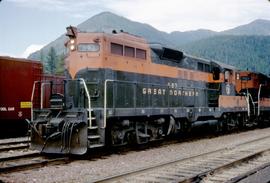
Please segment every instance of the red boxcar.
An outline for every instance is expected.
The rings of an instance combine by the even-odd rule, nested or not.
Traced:
[[[37,61],[22,59],[7,57],[0,57],[0,117],[0,121],[7,120],[15,120],[28,118],[29,120],[31,116],[30,110],[31,106],[31,97],[32,89],[34,81],[41,80],[43,68],[42,63]]]
[[[14,136],[23,134],[27,129],[27,124],[25,119],[31,119],[31,98],[33,85],[35,81],[39,81],[44,80],[58,82],[60,83],[64,78],[63,76],[59,76],[43,75],[43,66],[41,62],[32,60],[26,59],[7,57],[0,56],[0,137]],[[45,91],[44,98],[44,105],[47,105],[49,97],[49,91],[47,86],[44,90]],[[40,85],[37,85],[35,96],[40,96]],[[38,103],[34,103],[34,105],[41,105]],[[62,89],[58,92],[58,93],[62,93]],[[13,133],[11,135],[6,133]],[[37,101],[40,102],[40,100]]]

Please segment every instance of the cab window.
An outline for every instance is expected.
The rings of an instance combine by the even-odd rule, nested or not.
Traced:
[[[111,43],[111,53],[114,54],[123,56],[123,45],[122,45],[115,43]]]
[[[96,52],[100,50],[100,47],[98,43],[80,43],[82,44],[78,44],[78,51],[83,52]]]
[[[144,50],[137,48],[136,51],[136,58],[142,59],[146,60],[146,50]]]
[[[136,56],[135,55],[135,49],[133,47],[125,46],[125,56],[132,57]]]

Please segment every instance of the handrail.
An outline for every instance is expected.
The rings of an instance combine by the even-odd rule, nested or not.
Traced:
[[[34,81],[33,87],[32,88],[31,101],[31,121],[33,121],[33,101],[35,89],[36,83],[39,83],[41,81]]]
[[[247,104],[247,109],[248,117],[250,117],[250,107],[249,100],[249,96],[248,93],[245,97]]]
[[[261,83],[259,86],[258,96],[258,100],[257,105],[258,103],[258,109],[257,114],[259,117],[260,113],[260,96],[262,85]]]
[[[44,93],[43,88],[44,90],[44,85],[48,84],[52,84],[49,82],[47,81],[49,80],[41,80],[39,81],[34,81],[33,87],[32,87],[31,102],[31,121],[33,121],[34,114],[33,111],[33,102],[35,93],[36,85],[37,83],[41,83],[40,90],[41,88],[40,99],[40,109],[43,109],[43,97]]]
[[[41,94],[40,99],[41,97],[40,105],[40,109],[43,109],[43,100],[44,96],[43,98],[44,93],[43,90],[45,85],[50,84],[52,83],[43,82],[45,83],[42,82],[41,85]]]
[[[254,115],[256,115],[255,112],[256,114],[255,103],[253,99],[251,94],[249,92],[249,96],[251,100],[253,107]]]
[[[79,78],[80,81],[82,81],[84,88],[85,89],[88,100],[88,106],[89,120],[89,128],[93,127],[92,126],[92,122],[91,109],[91,100],[89,92],[86,84],[84,79],[83,78]]]
[[[250,93],[249,93],[247,89],[247,93],[245,97],[246,99],[248,111],[246,112],[248,112],[248,116],[250,116],[250,108],[249,97],[250,99],[252,104],[254,109],[253,108],[254,112],[254,116],[256,111],[255,106],[255,102],[254,102],[252,97]]]
[[[41,81],[43,80],[39,81],[34,81],[33,87],[32,87],[31,102],[31,121],[33,121],[33,104],[34,96],[36,85],[37,83],[41,83],[41,88],[40,103],[40,109],[43,109],[43,94],[44,96],[43,91],[43,89],[44,85],[49,84],[51,84],[46,81],[47,80],[43,81],[45,80]]]
[[[105,79],[104,88],[104,112],[103,127],[101,128],[105,129],[106,128],[107,118],[106,120],[107,116],[107,110],[106,112],[107,108],[107,83],[109,82],[113,82],[116,80],[107,79],[106,81]]]

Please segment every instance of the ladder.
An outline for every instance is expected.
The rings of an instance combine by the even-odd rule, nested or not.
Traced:
[[[88,124],[92,124],[90,125],[92,126],[88,126],[88,143],[89,148],[95,148],[102,147],[104,146],[104,142],[102,142],[101,134],[101,130],[99,128],[97,120],[95,115],[92,108],[91,110],[90,108],[91,112],[91,118],[90,120],[89,113],[89,109],[87,109],[87,116]],[[91,123],[90,122],[91,119]]]

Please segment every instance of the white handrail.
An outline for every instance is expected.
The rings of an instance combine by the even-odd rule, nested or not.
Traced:
[[[91,100],[89,92],[86,84],[84,79],[83,78],[79,78],[80,82],[81,80],[84,86],[84,90],[85,89],[88,100],[88,105],[89,119],[89,128],[93,127],[92,126],[92,122],[91,109]]]
[[[112,82],[115,80],[108,79],[106,81],[105,79],[104,88],[104,112],[103,127],[101,128],[106,128],[106,124],[107,120],[106,122],[107,115],[107,111],[106,113],[107,107],[107,84],[108,82]]]
[[[255,114],[256,116],[255,112],[256,114],[255,103],[253,99],[251,94],[249,92],[249,96],[251,100],[253,107],[254,116]]]
[[[41,97],[40,95],[41,100],[40,105],[40,109],[43,109],[43,101],[44,95],[43,97],[44,93],[44,86],[48,84],[52,84],[50,83],[44,82],[46,83],[41,83]]]
[[[250,109],[249,98],[249,94],[248,89],[245,97],[247,103],[247,107],[248,117],[250,117]]]
[[[31,121],[33,121],[33,101],[35,89],[36,83],[39,83],[41,81],[34,81],[33,87],[32,88],[31,101]]]
[[[257,101],[258,107],[258,112],[257,113],[259,117],[260,113],[260,96],[262,84],[259,85],[258,98],[258,103]]]

